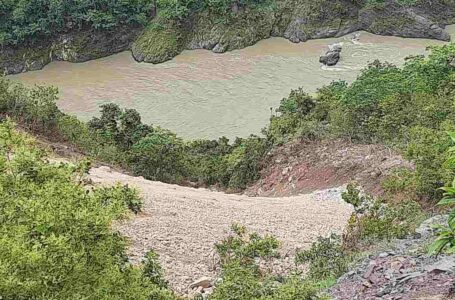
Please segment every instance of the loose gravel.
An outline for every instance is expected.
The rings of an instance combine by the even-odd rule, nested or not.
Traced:
[[[288,266],[292,263],[296,249],[308,248],[319,236],[326,236],[333,232],[341,234],[353,209],[341,200],[342,188],[334,188],[303,195],[279,198],[266,198],[216,192],[205,189],[197,189],[155,182],[117,172],[105,166],[91,169],[90,178],[95,183],[105,185],[120,183],[138,188],[143,196],[144,204],[143,213],[117,225],[120,232],[131,240],[128,254],[132,262],[136,263],[140,262],[145,253],[152,249],[159,254],[161,263],[166,272],[166,277],[173,289],[182,296],[189,293],[189,284],[202,276],[216,277],[216,255],[213,245],[226,237],[232,224],[237,223],[244,225],[251,231],[276,236],[282,243],[281,251]]]

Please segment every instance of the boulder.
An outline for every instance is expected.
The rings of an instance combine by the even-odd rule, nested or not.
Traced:
[[[203,288],[208,288],[212,286],[212,279],[208,277],[202,277],[192,283],[190,286],[191,289],[202,287]]]
[[[320,57],[319,62],[324,64],[325,65],[329,66],[333,66],[337,64],[340,59],[340,54],[342,50],[342,48],[341,44],[334,44],[329,46],[329,51],[326,52],[326,54]]]

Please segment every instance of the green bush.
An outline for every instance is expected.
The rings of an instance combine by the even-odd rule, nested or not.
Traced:
[[[298,299],[305,300],[327,299],[321,295],[320,287],[312,281],[304,280],[299,276],[295,274],[278,278],[259,268],[258,259],[270,259],[278,256],[279,243],[273,236],[261,236],[256,233],[248,233],[245,227],[240,225],[233,225],[231,235],[215,246],[218,252],[221,260],[222,276],[213,293],[209,297],[210,300],[273,300],[271,299],[290,300]]]
[[[0,201],[0,294],[5,299],[158,299],[169,300],[174,298],[171,292],[162,288],[142,274],[141,270],[128,263],[125,255],[126,241],[117,233],[112,231],[112,222],[118,218],[125,217],[128,204],[137,202],[137,194],[131,190],[120,187],[97,189],[88,189],[78,180],[87,170],[88,164],[73,167],[62,164],[50,164],[43,157],[44,153],[36,147],[28,137],[15,131],[11,122],[7,121],[0,124],[0,189],[2,196]]]
[[[270,236],[261,237],[256,233],[248,234],[244,226],[234,224],[232,227],[233,234],[215,246],[220,257],[222,264],[230,263],[233,261],[238,261],[243,265],[250,265],[254,264],[254,259],[259,257],[264,259],[268,258],[277,257],[278,255],[279,242],[274,237]]]
[[[366,245],[369,245],[375,242],[385,240],[389,241],[396,238],[402,238],[414,232],[418,225],[425,219],[425,215],[422,210],[419,204],[413,201],[404,201],[397,204],[387,204],[377,200],[373,200],[362,213],[354,213],[350,218],[346,232],[343,237],[343,245],[348,248],[353,249],[360,248]]]
[[[296,256],[296,263],[300,264],[303,263],[309,263],[309,271],[308,276],[316,280],[325,280],[329,278],[337,278],[347,271],[353,260],[353,254],[346,250],[341,243],[341,238],[337,235],[333,234],[328,237],[319,237],[317,242],[313,243],[310,249],[298,252]]]
[[[449,254],[455,254],[455,210],[453,208],[449,214],[447,226],[438,226],[439,231],[437,239],[432,244],[429,249],[430,254],[437,255],[443,251],[445,251]],[[444,198],[437,205],[453,207],[455,203],[455,178],[451,184],[440,189],[444,191]],[[450,139],[451,137],[452,146],[449,150],[449,156],[446,162],[446,168],[453,172],[455,168],[455,148],[453,144],[455,144],[455,132],[449,132]]]
[[[99,30],[109,30],[121,25],[140,24],[145,24],[151,12],[154,0],[112,1],[94,0],[96,1],[82,0],[75,2],[69,2],[65,0],[48,0],[34,1],[30,0],[16,1],[4,0],[0,5],[2,17],[0,19],[0,45],[2,46],[36,42],[47,38],[51,38],[60,33],[79,30],[87,27]]]
[[[145,255],[143,263],[143,273],[145,277],[153,283],[162,288],[167,288],[168,284],[168,283],[164,278],[164,272],[161,266],[158,261],[158,254],[157,254],[152,250]]]

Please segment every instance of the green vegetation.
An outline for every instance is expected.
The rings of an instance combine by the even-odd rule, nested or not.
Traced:
[[[447,226],[438,226],[439,231],[438,233],[438,237],[430,247],[430,253],[436,255],[437,255],[444,251],[450,254],[455,254],[455,209],[452,209],[448,217],[448,222]],[[437,204],[439,205],[452,207],[455,203],[455,178],[450,185],[441,188],[444,192],[444,198]],[[447,163],[446,167],[452,170],[455,168],[455,148],[453,145],[449,151],[450,154]],[[452,143],[455,143],[455,135],[454,131],[449,133]]]
[[[328,299],[320,294],[320,288],[312,281],[303,280],[297,273],[284,278],[278,278],[270,273],[260,268],[259,261],[267,261],[278,256],[279,243],[274,237],[268,236],[263,237],[255,233],[249,234],[244,226],[234,225],[232,229],[232,235],[227,238],[216,246],[221,260],[222,276],[213,293],[209,298],[211,300],[242,299],[249,300],[270,300],[274,299],[287,300],[300,299],[304,300],[323,299]]]
[[[276,114],[271,120],[269,127],[264,130],[268,140],[276,144],[283,143],[295,138],[307,138],[314,139],[332,137],[340,137],[362,142],[386,144],[401,151],[405,157],[415,164],[415,171],[402,172],[393,186],[389,183],[390,189],[412,191],[412,195],[408,195],[410,199],[421,199],[425,200],[438,199],[442,194],[434,191],[451,179],[450,173],[442,167],[451,143],[444,131],[454,128],[454,107],[453,100],[455,95],[453,58],[455,54],[455,43],[444,46],[431,48],[431,54],[426,58],[420,56],[409,58],[402,69],[386,63],[374,62],[363,71],[356,81],[349,85],[344,82],[335,82],[328,86],[321,88],[315,96],[310,96],[300,89],[292,92],[289,98],[283,100]]]
[[[350,269],[350,267],[366,255],[373,245],[398,238],[402,238],[414,232],[416,228],[424,219],[425,215],[419,205],[412,201],[405,201],[394,204],[385,202],[362,194],[360,190],[354,185],[350,185],[343,195],[343,200],[355,206],[355,210],[350,219],[348,226],[342,236],[333,234],[327,237],[321,237],[314,243],[310,249],[297,252],[296,259],[297,264],[309,264],[309,271],[305,280],[312,281],[325,288],[335,283],[338,278]]]
[[[162,278],[153,256],[148,255],[144,270],[134,267],[127,262],[125,251],[126,241],[117,233],[112,231],[111,227],[113,220],[128,217],[128,207],[136,212],[140,209],[140,200],[134,190],[121,186],[100,189],[84,187],[82,179],[89,165],[85,163],[73,166],[61,164],[52,164],[46,161],[44,154],[27,136],[14,130],[14,125],[7,120],[0,124],[0,190],[2,195],[0,202],[0,295],[5,299],[174,299],[174,295],[163,287]]]
[[[354,259],[354,255],[348,250],[343,247],[340,236],[333,234],[328,237],[319,237],[317,241],[314,243],[310,249],[303,251],[297,253],[296,260],[297,264],[309,263],[309,270],[308,277],[317,280],[336,279],[348,270]]]
[[[346,230],[343,236],[343,246],[352,250],[361,249],[374,243],[380,241],[389,241],[398,238],[402,238],[413,232],[417,227],[426,217],[421,207],[417,202],[410,200],[401,200],[396,203],[390,203],[382,199],[376,199],[367,195],[363,195],[356,186],[351,184],[342,196],[344,201],[354,205],[355,210],[350,219]]]
[[[84,0],[80,1],[50,0],[33,1],[29,0],[13,1],[7,0],[0,3],[0,46],[15,45],[25,43],[33,43],[47,38],[51,38],[57,34],[88,28],[89,27],[100,30],[111,29],[121,25],[140,24],[145,24],[152,10],[153,0],[111,1],[98,0],[94,1]]]

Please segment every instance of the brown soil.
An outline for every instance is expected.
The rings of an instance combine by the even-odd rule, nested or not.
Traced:
[[[363,187],[369,194],[378,195],[382,193],[381,184],[386,175],[396,168],[412,168],[412,165],[391,149],[381,145],[355,144],[345,140],[335,140],[313,141],[300,140],[285,145],[276,149],[269,154],[267,163],[268,167],[263,170],[259,181],[247,189],[246,194],[253,196],[260,196],[271,197],[295,195],[321,189],[343,185],[351,181],[355,181]]]

